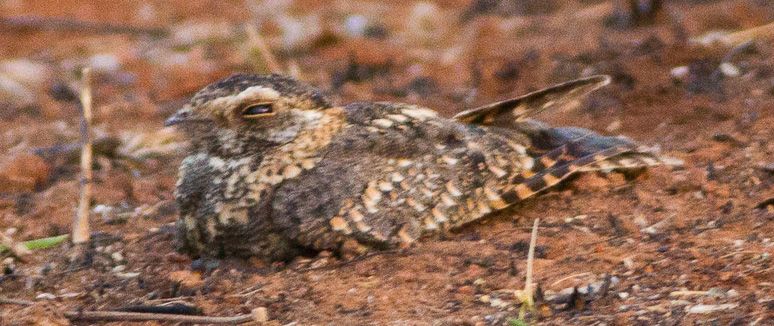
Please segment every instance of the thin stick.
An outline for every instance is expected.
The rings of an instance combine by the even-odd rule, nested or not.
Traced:
[[[71,320],[90,321],[165,321],[204,324],[236,324],[254,321],[253,314],[245,314],[229,317],[220,317],[200,316],[169,314],[145,313],[114,311],[70,311],[64,313],[65,317]]]
[[[534,222],[532,231],[531,236],[530,245],[528,253],[527,268],[526,275],[525,288],[525,292],[529,294],[529,299],[531,305],[532,303],[532,295],[533,291],[532,286],[533,273],[534,253],[536,245],[538,226],[539,222],[539,218],[536,218]]]
[[[20,30],[69,31],[102,34],[118,34],[147,35],[159,37],[166,35],[168,31],[162,28],[143,28],[131,26],[89,22],[76,20],[65,18],[43,17],[33,16],[23,16],[19,17],[8,17],[0,18],[0,31],[11,31],[16,32]]]
[[[74,222],[72,234],[72,242],[75,244],[81,244],[89,241],[90,230],[89,229],[89,215],[91,195],[92,191],[91,186],[93,174],[92,173],[92,134],[91,130],[92,120],[92,99],[91,76],[91,69],[87,67],[82,70],[82,87],[80,97],[83,113],[83,118],[81,124],[81,137],[82,141],[81,158],[81,191],[79,204],[76,218]]]
[[[734,45],[740,44],[754,39],[766,39],[774,37],[774,22],[768,24],[732,33],[727,35],[727,43]]]
[[[566,277],[564,277],[552,283],[549,287],[553,287],[567,280],[571,279],[585,276],[592,275],[592,273],[590,272],[585,272],[581,273],[570,275]]]
[[[245,24],[245,30],[248,36],[251,48],[255,48],[259,51],[265,62],[268,69],[273,73],[280,74],[285,73],[276,59],[260,34],[257,30],[255,26],[251,24]]]
[[[34,302],[26,300],[18,299],[14,299],[0,296],[0,304],[12,304],[16,305],[29,306],[34,305]]]

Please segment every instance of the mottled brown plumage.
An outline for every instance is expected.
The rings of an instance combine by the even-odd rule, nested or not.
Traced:
[[[654,154],[624,137],[605,137],[582,128],[554,128],[527,118],[538,111],[566,104],[610,82],[608,76],[597,76],[576,80],[520,97],[460,113],[454,119],[441,118],[431,109],[400,103],[364,102],[335,107],[316,89],[284,76],[235,75],[204,88],[182,109],[168,120],[168,124],[179,124],[192,139],[191,154],[182,162],[176,195],[181,213],[178,228],[182,247],[192,253],[210,255],[256,256],[270,260],[284,260],[305,252],[325,250],[362,252],[408,245],[420,238],[442,233],[498,211],[553,186],[577,171],[651,166],[664,162]]]

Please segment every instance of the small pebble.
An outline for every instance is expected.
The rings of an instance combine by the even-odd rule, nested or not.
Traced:
[[[690,71],[690,70],[688,66],[679,66],[672,69],[671,68],[670,74],[674,79],[681,80],[685,79],[688,75]]]
[[[253,309],[251,313],[253,317],[253,321],[261,323],[263,322],[267,322],[269,320],[268,315],[268,311],[266,307],[260,307]]]
[[[97,54],[93,56],[89,59],[89,64],[94,70],[104,72],[114,72],[120,69],[121,64],[119,58],[113,54],[106,53],[102,54]]]
[[[730,77],[737,77],[741,74],[740,70],[736,66],[731,63],[727,62],[722,62],[719,67],[721,71],[725,76]]]
[[[52,300],[56,299],[56,296],[54,294],[48,293],[41,293],[36,296],[36,300]]]
[[[625,292],[619,292],[618,294],[619,298],[624,300],[628,298],[630,296],[629,293]]]
[[[124,271],[125,269],[126,271],[126,265],[116,265],[118,266],[113,267],[112,272],[115,273],[119,273]]]
[[[489,295],[483,295],[479,298],[479,302],[480,301],[484,303],[488,303],[492,300],[491,299]]]
[[[631,257],[627,257],[623,259],[623,263],[625,267],[631,270],[632,269],[635,267],[633,259]]]
[[[118,251],[111,254],[111,259],[112,257],[113,261],[118,262],[116,263],[124,261],[124,258],[121,252]]]
[[[364,35],[368,26],[368,20],[365,16],[361,15],[351,15],[346,18],[345,23],[345,30],[349,36],[356,37],[360,37]]]

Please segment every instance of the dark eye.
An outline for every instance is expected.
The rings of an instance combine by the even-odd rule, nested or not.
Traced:
[[[249,119],[252,118],[257,118],[270,116],[274,114],[272,106],[272,103],[260,103],[256,104],[252,104],[246,107],[242,111],[242,116]]]

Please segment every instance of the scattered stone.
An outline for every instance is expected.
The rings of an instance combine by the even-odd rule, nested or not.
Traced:
[[[737,77],[741,74],[740,70],[736,66],[731,63],[727,62],[724,62],[720,64],[719,68],[720,70],[725,76],[730,77]]]
[[[96,54],[89,58],[88,65],[98,72],[109,73],[117,72],[121,68],[121,64],[119,58],[115,54],[109,53],[103,53],[99,54]]]
[[[56,295],[49,293],[41,293],[37,295],[35,299],[38,300],[54,300],[56,299]]]
[[[345,20],[344,24],[346,33],[352,37],[360,37],[364,36],[367,30],[369,22],[365,16],[361,15],[349,15]]]
[[[672,69],[671,68],[670,74],[673,79],[679,81],[684,81],[687,77],[690,72],[690,70],[688,66],[679,66]]]
[[[52,73],[50,68],[43,64],[24,59],[15,59],[0,62],[0,102],[7,106],[8,105],[12,108],[16,108],[33,105],[37,102],[39,94],[50,77]]]
[[[112,258],[114,262],[119,263],[124,261],[124,258],[122,253],[118,251],[111,254],[111,258]]]
[[[269,321],[268,315],[268,311],[266,307],[259,307],[252,310],[251,313],[253,317],[253,321],[260,323]]]

